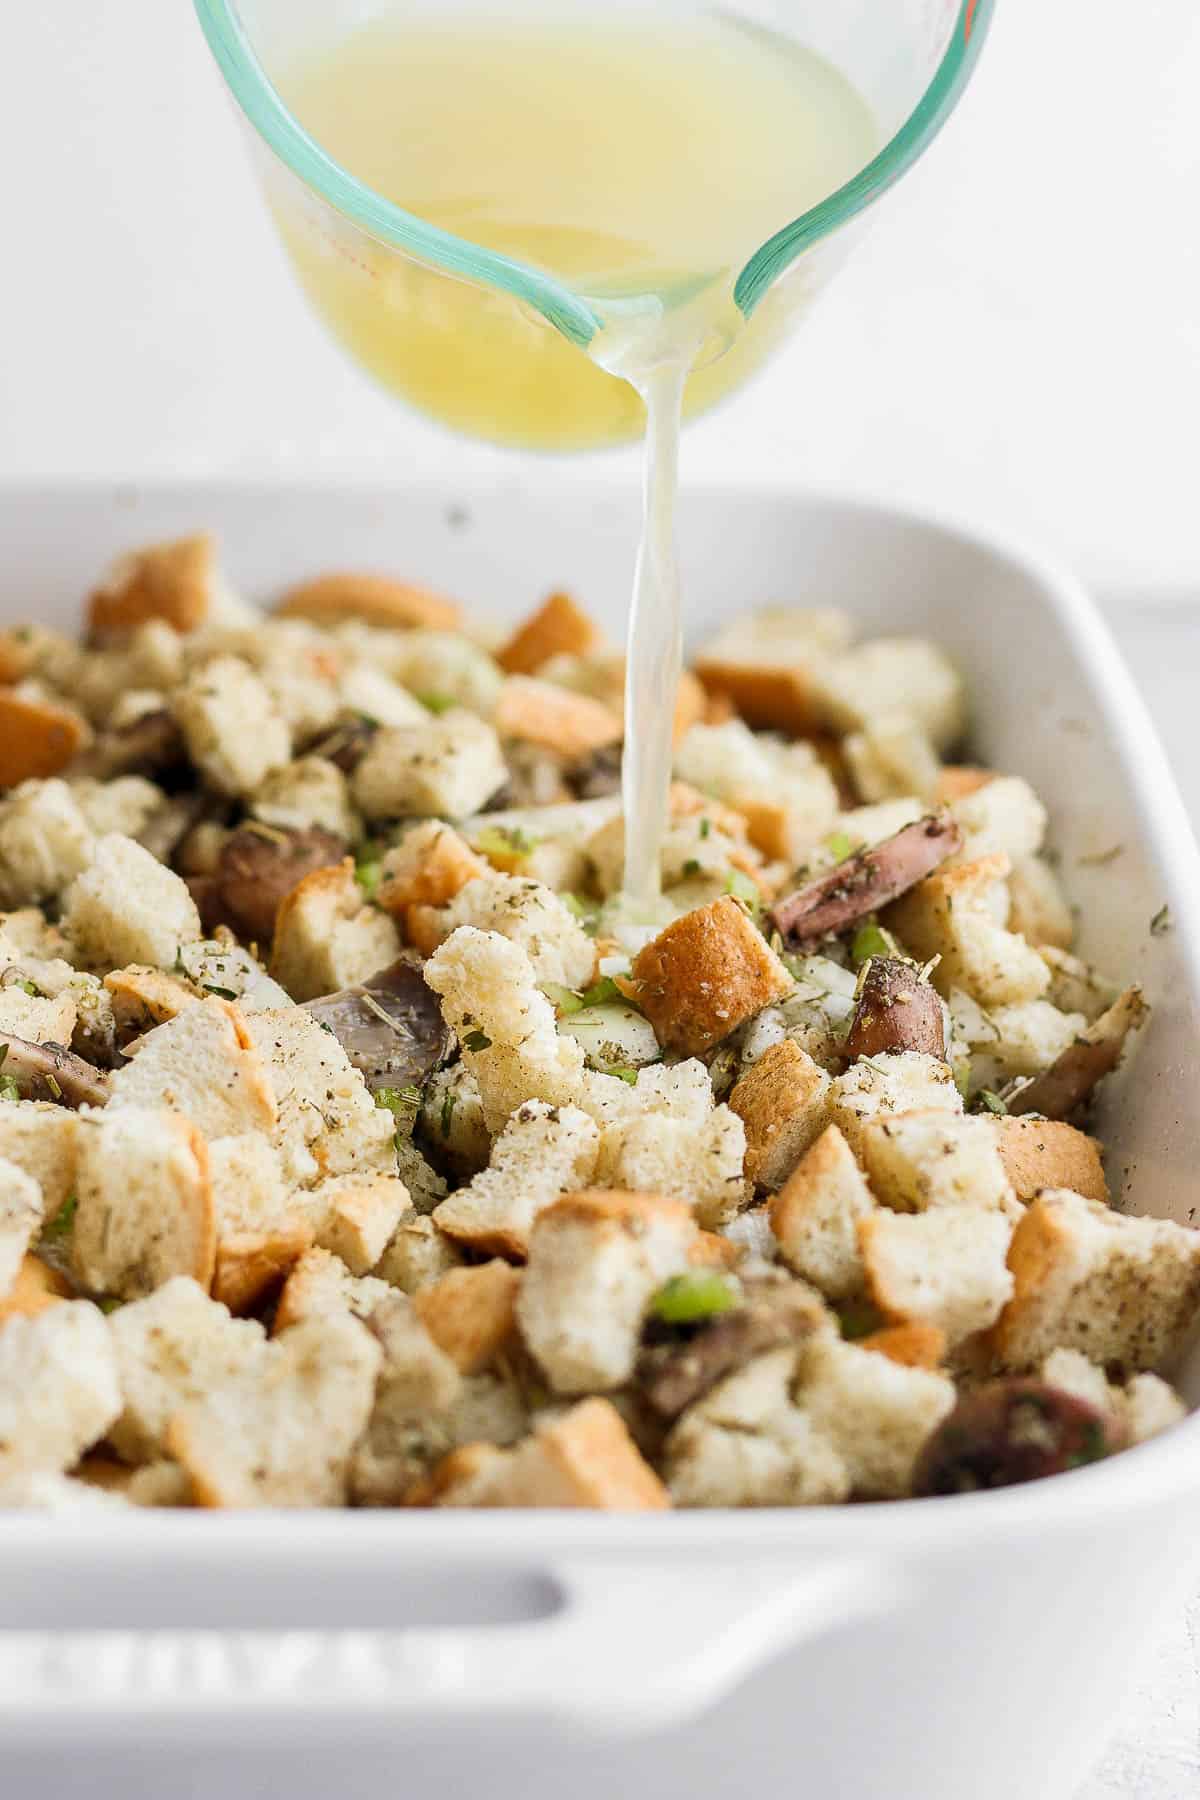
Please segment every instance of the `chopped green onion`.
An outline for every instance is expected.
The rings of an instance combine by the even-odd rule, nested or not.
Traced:
[[[187,977],[188,971],[182,957],[182,946],[178,944],[174,962],[172,966],[172,972]]]
[[[700,820],[699,829],[699,834],[702,839],[708,839],[712,828],[712,820],[707,816],[702,816]]]
[[[627,998],[614,980],[608,976],[602,976],[584,991],[581,996],[582,1007],[590,1007],[613,1003],[627,1003]]]
[[[528,834],[520,826],[506,827],[493,825],[486,827],[477,833],[473,846],[488,858],[527,858],[537,847],[541,840]]]
[[[103,1296],[97,1300],[97,1304],[102,1313],[110,1315],[120,1308],[123,1303],[117,1296]]]
[[[434,693],[417,693],[416,698],[431,714],[440,715],[448,711],[456,705],[455,697]]]
[[[492,1041],[481,1028],[470,1032],[462,1041],[465,1049],[476,1052],[481,1052],[491,1047]]]
[[[839,862],[848,859],[854,852],[853,842],[847,833],[843,831],[838,831],[829,835],[825,841],[827,849]]]
[[[699,861],[693,857],[684,862],[682,872],[685,877],[691,877],[699,874],[701,870],[701,865]]]
[[[999,1115],[1007,1115],[1008,1109],[1006,1102],[996,1093],[992,1090],[986,1088],[981,1090],[978,1096],[978,1101],[981,1107],[991,1113]]]
[[[376,897],[382,878],[382,861],[376,856],[363,857],[355,863],[355,878],[367,901],[373,901]]]
[[[739,1287],[726,1276],[713,1270],[694,1270],[674,1276],[659,1289],[650,1302],[650,1314],[663,1322],[673,1325],[700,1323],[736,1308],[741,1298]]]
[[[49,1090],[52,1097],[56,1102],[62,1100],[62,1088],[55,1076],[51,1073],[47,1072],[44,1077],[46,1085]]]
[[[374,1098],[377,1107],[390,1111],[398,1122],[408,1125],[420,1104],[421,1098],[421,1089],[416,1086],[408,1086],[401,1088],[381,1087],[375,1091]]]
[[[201,984],[206,992],[229,1001],[236,1001],[239,996],[235,990],[213,984],[205,983]]]
[[[10,1075],[0,1076],[0,1099],[15,1102],[21,1100],[21,1093],[16,1079]]]
[[[560,984],[549,982],[541,984],[541,990],[552,1003],[560,1015],[570,1015],[583,1009],[586,1003],[585,998],[577,992]]]
[[[726,877],[725,893],[744,903],[753,915],[757,916],[761,906],[761,895],[758,886],[743,870],[731,869]]]
[[[453,1114],[456,1103],[457,1097],[453,1089],[447,1089],[444,1095],[440,1111],[440,1124],[441,1134],[444,1140],[449,1138]]]
[[[969,1061],[957,1066],[954,1071],[955,1084],[964,1101],[969,1098],[970,1090],[971,1071]]]
[[[630,1065],[610,1065],[604,1072],[625,1082],[630,1085],[636,1085],[639,1070]]]
[[[878,1308],[866,1297],[853,1297],[839,1303],[836,1307],[843,1339],[852,1341],[863,1338],[882,1327],[885,1321]]]
[[[856,932],[851,947],[852,961],[861,964],[877,957],[892,958],[897,956],[899,947],[894,937],[875,922],[870,920],[860,926]]]
[[[39,997],[39,991],[35,983],[26,978],[15,980],[11,985],[20,989],[28,995],[32,997]]]
[[[1172,924],[1169,906],[1164,904],[1156,913],[1151,920],[1149,928],[1151,935],[1156,937],[1163,935],[1170,930]]]
[[[44,1236],[53,1239],[58,1239],[66,1236],[71,1229],[78,1204],[77,1195],[71,1195],[66,1199],[61,1207],[44,1228]]]

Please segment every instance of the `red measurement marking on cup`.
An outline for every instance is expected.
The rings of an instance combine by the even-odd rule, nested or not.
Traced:
[[[964,42],[969,42],[972,33],[978,0],[968,0],[964,23]]]

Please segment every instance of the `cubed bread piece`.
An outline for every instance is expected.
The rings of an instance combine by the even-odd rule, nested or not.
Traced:
[[[462,819],[477,811],[504,783],[508,776],[496,731],[485,721],[459,707],[413,727],[385,727],[376,733],[351,780],[355,802],[368,819],[376,820],[418,815]]]
[[[11,1317],[0,1330],[0,1480],[19,1472],[41,1471],[58,1474],[74,1466],[84,1452],[103,1436],[122,1409],[113,1351],[103,1314],[88,1301],[70,1301],[49,1308],[32,1317]]]
[[[882,1053],[855,1063],[843,1074],[832,1081],[829,1092],[829,1109],[832,1122],[838,1125],[856,1155],[862,1155],[864,1129],[868,1121],[884,1115],[927,1110],[950,1114],[962,1114],[962,1101],[948,1063],[919,1052]]]
[[[963,844],[955,859],[958,863],[968,863],[997,854],[1004,854],[1013,860],[1035,855],[1042,847],[1047,819],[1046,810],[1029,783],[1020,777],[995,775],[990,780],[951,800],[951,809],[962,830]]]
[[[279,1155],[268,1137],[258,1130],[234,1136],[214,1137],[209,1142],[210,1177],[219,1235],[257,1229],[285,1218],[289,1210],[289,1194]]]
[[[403,1217],[412,1212],[412,1200],[403,1181],[393,1175],[369,1172],[334,1176],[306,1194],[293,1196],[293,1206],[302,1209],[312,1224],[317,1244],[339,1256],[354,1276],[366,1275],[378,1262]]]
[[[1046,861],[1036,856],[1014,856],[1008,882],[1010,899],[1008,929],[1023,936],[1027,942],[1039,948],[1047,946],[1069,951],[1075,939],[1075,922],[1073,913],[1054,871]]]
[[[850,632],[847,616],[831,609],[806,611],[791,608],[769,610],[734,620],[701,649],[694,666],[709,694],[728,699],[749,725],[807,735],[822,725],[824,713],[813,692],[812,673],[848,644]]]
[[[1000,1212],[1014,1222],[1019,1212],[990,1121],[975,1116],[952,1116],[943,1111],[927,1110],[886,1115],[864,1123],[860,1136],[860,1155],[873,1191],[884,1204],[900,1212],[921,1212],[934,1208],[967,1206]]]
[[[983,1074],[983,1085],[1003,1085],[1015,1076],[1032,1076],[1048,1068],[1085,1032],[1088,1023],[1082,1013],[1064,1013],[1042,998],[1015,1005],[992,1006],[985,1015],[989,1032],[996,1034],[980,1044],[981,1055],[973,1072]]]
[[[910,1492],[915,1460],[927,1438],[955,1405],[956,1389],[949,1376],[926,1369],[906,1366],[830,1334],[816,1334],[802,1344],[795,1398],[815,1430],[835,1448],[846,1467],[852,1492],[861,1498],[898,1498]]]
[[[205,783],[221,794],[242,798],[256,793],[270,772],[287,764],[291,754],[291,732],[264,680],[241,659],[231,656],[217,656],[192,673],[173,696],[173,710],[184,735],[189,756]]]
[[[564,1193],[585,1187],[594,1173],[600,1135],[596,1124],[576,1107],[551,1108],[541,1101],[528,1101],[514,1113],[493,1145],[490,1165],[439,1205],[433,1216],[438,1227],[451,1238],[478,1252],[521,1260],[527,1255],[530,1229],[540,1211]]]
[[[1123,1423],[1131,1443],[1140,1443],[1179,1422],[1188,1415],[1186,1405],[1166,1381],[1150,1372],[1134,1375],[1123,1387],[1109,1381],[1106,1371],[1077,1350],[1058,1349],[1044,1359],[1040,1372],[1042,1380],[1051,1386],[1079,1398],[1103,1412],[1111,1412]]]
[[[26,1253],[21,1260],[7,1292],[0,1293],[0,1330],[9,1319],[19,1316],[31,1318],[71,1297],[75,1291],[60,1273],[35,1255]]]
[[[528,955],[536,981],[576,989],[589,984],[595,967],[595,945],[557,893],[537,882],[491,871],[465,884],[445,906],[436,909],[419,907],[410,910],[408,925],[409,938],[428,955],[462,926],[498,933],[521,946]],[[414,921],[412,912],[422,916]]]
[[[24,1172],[38,1185],[42,1195],[44,1217],[54,1219],[75,1189],[79,1144],[83,1129],[79,1116],[61,1105],[49,1102],[20,1101],[0,1104],[0,1157]]]
[[[1064,1121],[1010,1117],[997,1117],[988,1122],[996,1138],[1005,1172],[1019,1200],[1028,1202],[1045,1189],[1067,1189],[1088,1199],[1107,1202],[1108,1193],[1098,1142]]]
[[[965,724],[965,695],[961,678],[941,647],[927,639],[875,637],[855,646],[813,670],[811,689],[818,724],[841,733],[860,730],[872,719],[895,707],[897,696],[903,697],[904,707],[926,733],[939,755],[947,752],[961,735]]]
[[[129,632],[150,620],[164,621],[180,633],[191,633],[205,623],[221,588],[214,538],[205,532],[123,554],[113,563],[99,586],[90,594],[87,605],[88,630],[99,638]]]
[[[391,914],[400,915],[412,904],[441,908],[474,879],[485,874],[487,866],[452,826],[435,819],[412,826],[383,859],[378,903]]]
[[[1200,1232],[1168,1221],[1115,1214],[1101,1204],[1063,1190],[1050,1190],[1035,1197],[1014,1232],[1008,1259],[1015,1290],[993,1332],[995,1353],[1003,1367],[1031,1369],[1055,1348],[1078,1348],[1096,1363],[1121,1365],[1131,1372],[1164,1366],[1178,1349],[1200,1305]]]
[[[691,1055],[702,1055],[765,1006],[790,994],[795,982],[736,900],[724,896],[666,926],[634,959],[631,970],[634,996],[664,1045]]]
[[[252,1312],[285,1284],[295,1266],[313,1244],[313,1229],[307,1220],[281,1219],[275,1222],[254,1228],[223,1232],[218,1235],[212,1284],[212,1295],[238,1317]]]
[[[496,655],[497,663],[510,675],[536,673],[553,655],[583,656],[603,648],[603,635],[587,614],[565,592],[555,592],[550,595],[517,629]]]
[[[377,574],[339,571],[325,574],[288,588],[272,609],[276,617],[305,619],[329,629],[353,619],[374,627],[400,629],[419,627],[453,630],[460,623],[461,609],[457,603],[420,585]]]
[[[61,1515],[98,1512],[109,1513],[126,1508],[128,1501],[125,1495],[116,1491],[106,1491],[84,1479],[52,1472],[27,1470],[0,1477],[0,1511],[17,1510],[37,1511]]]
[[[171,970],[183,944],[201,938],[200,916],[185,882],[135,841],[114,833],[96,840],[92,861],[71,884],[65,898],[62,923],[81,960],[108,968],[135,963]]]
[[[16,1036],[30,1043],[49,1043],[69,1045],[75,1028],[77,1013],[75,1001],[70,991],[65,989],[54,998],[28,993],[17,981],[6,984],[0,983],[0,1034]]]
[[[515,674],[502,685],[493,717],[494,726],[502,739],[533,745],[567,758],[578,758],[620,742],[624,732],[621,716],[603,703],[550,682]]]
[[[745,1176],[759,1187],[772,1192],[780,1187],[828,1123],[829,1075],[790,1037],[769,1047],[730,1093],[729,1106],[744,1121],[746,1132]]]
[[[165,1435],[166,1447],[190,1476],[198,1504],[210,1507],[341,1505],[345,1500],[351,1454],[369,1419],[382,1353],[378,1342],[352,1317],[308,1318],[271,1343],[243,1377],[210,1390],[204,1398],[182,1408],[170,1422]]]
[[[943,1363],[947,1346],[946,1333],[938,1326],[921,1320],[881,1327],[859,1340],[860,1347],[885,1356],[902,1366],[935,1370]]]
[[[544,1422],[514,1450],[506,1452],[491,1444],[467,1444],[443,1459],[415,1503],[440,1506],[588,1508],[608,1510],[659,1510],[670,1506],[670,1498],[659,1479],[641,1455],[615,1407],[605,1399],[591,1398]]]
[[[248,1019],[231,1003],[212,996],[152,1030],[141,1041],[136,1057],[111,1075],[109,1113],[128,1107],[165,1108],[183,1114],[208,1138],[233,1136],[255,1131],[271,1134],[277,1122],[277,1109],[266,1059],[255,1046]]]
[[[525,949],[497,933],[464,926],[455,931],[425,965],[425,982],[443,998],[443,1015],[463,1045],[465,1058],[478,1083],[489,1130],[497,1133],[511,1114],[528,1098],[538,1098],[555,1107],[576,1101],[584,1072],[584,1052],[574,1040],[557,1034],[553,1005],[539,989]]]
[[[520,1272],[498,1258],[483,1264],[451,1270],[432,1285],[422,1288],[414,1297],[415,1311],[434,1342],[449,1355],[463,1375],[477,1375],[514,1344],[517,1326],[516,1303],[522,1280]]]
[[[455,1438],[450,1415],[465,1386],[453,1359],[435,1344],[408,1300],[397,1294],[381,1304],[371,1316],[369,1329],[382,1347],[383,1359],[368,1428],[355,1450],[350,1477],[352,1499],[359,1505],[395,1505],[403,1503],[414,1483],[425,1477],[431,1460]]]
[[[78,777],[70,781],[71,790],[91,830],[98,836],[113,833],[140,839],[157,815],[163,814],[168,804],[166,795],[156,784],[141,776],[127,775],[105,780]]]
[[[338,683],[338,695],[343,708],[381,726],[412,726],[421,723],[429,712],[416,697],[397,681],[383,671],[367,663],[353,663],[343,671]]]
[[[338,1039],[302,1007],[284,1009],[256,1011],[246,1016],[245,1023],[250,1039],[262,1059],[278,1117],[273,1129],[264,1125],[280,1155],[285,1180],[292,1189],[311,1185],[317,1180],[344,1173],[371,1170],[396,1173],[395,1121],[388,1109],[376,1106],[360,1071],[353,1066]],[[414,1182],[401,1170],[411,1193]]]
[[[26,1259],[26,1253],[44,1219],[44,1199],[39,1183],[22,1168],[0,1157],[0,1297],[10,1294]]]
[[[393,920],[366,901],[355,876],[353,859],[347,858],[340,864],[317,869],[296,884],[284,898],[277,914],[270,973],[296,1001],[304,1002],[360,982],[395,960],[400,948],[400,938]]]
[[[876,1202],[842,1131],[830,1124],[808,1150],[770,1205],[770,1223],[785,1262],[832,1300],[844,1299],[862,1290],[864,1276],[857,1226],[876,1209]]]
[[[346,1314],[361,1320],[368,1320],[377,1306],[391,1297],[392,1288],[376,1276],[353,1277],[339,1257],[325,1249],[314,1247],[302,1255],[290,1270],[277,1304],[273,1325],[273,1335],[277,1336],[305,1320],[327,1318],[337,1314]]]
[[[619,1190],[665,1195],[686,1202],[701,1226],[718,1227],[734,1217],[747,1202],[748,1192],[745,1175],[746,1133],[742,1120],[724,1104],[713,1108],[701,1121],[652,1111],[611,1125],[603,1132],[596,1178]]]
[[[138,964],[130,964],[109,972],[104,978],[104,988],[110,996],[114,1021],[123,1041],[141,1036],[157,1025],[174,1018],[187,1007],[198,1003],[201,997],[189,980],[163,970]]]
[[[737,1506],[793,1506],[845,1500],[851,1487],[846,1463],[830,1441],[793,1402],[791,1392],[797,1356],[795,1347],[785,1347],[760,1356],[723,1380],[684,1413],[672,1431],[666,1445],[666,1475],[673,1502],[682,1507]]]
[[[445,1274],[463,1263],[463,1254],[455,1243],[437,1225],[432,1217],[413,1214],[404,1217],[376,1266],[376,1276],[409,1295],[434,1284]]]
[[[652,1295],[670,1276],[686,1269],[697,1231],[689,1209],[680,1201],[656,1195],[594,1190],[566,1196],[540,1214],[531,1233],[528,1265],[516,1305],[523,1339],[556,1392],[568,1394],[620,1387],[632,1374],[645,1310]]]
[[[147,1462],[162,1454],[164,1433],[171,1418],[183,1407],[203,1400],[208,1393],[242,1377],[265,1354],[265,1332],[259,1321],[233,1319],[226,1307],[212,1299],[194,1280],[178,1275],[149,1295],[117,1309],[109,1320],[122,1401],[122,1412],[107,1435],[114,1449],[129,1463]]]
[[[841,748],[861,801],[872,803],[913,795],[928,803],[936,792],[939,769],[938,757],[925,731],[907,710],[900,706],[867,719],[861,729],[845,736]]]
[[[470,1179],[486,1167],[491,1155],[492,1138],[488,1130],[478,1083],[467,1064],[460,1061],[435,1070],[424,1085],[419,1116],[420,1129],[425,1140],[435,1147],[439,1162],[461,1180]]]
[[[1013,1226],[1003,1212],[940,1206],[919,1214],[897,1213],[882,1207],[859,1223],[859,1239],[870,1297],[890,1321],[909,1323],[918,1321],[941,1327],[952,1346],[994,1324],[1013,1290],[1013,1279],[1005,1263]]]
[[[88,864],[94,851],[94,836],[69,786],[62,780],[27,781],[0,800],[0,904],[9,907],[27,906],[57,896]]]
[[[170,1112],[127,1105],[106,1109],[88,1124],[81,1138],[71,1248],[72,1267],[81,1284],[94,1292],[132,1299],[148,1293],[176,1275],[189,1276],[207,1290],[213,1277],[216,1232],[206,1144],[193,1123]]]
[[[0,687],[0,789],[11,789],[26,781],[44,779],[56,775],[69,764],[90,736],[85,720],[73,710],[50,700],[25,695],[15,689]]]
[[[1016,1004],[1041,996],[1050,983],[1044,961],[1026,941],[1003,927],[1008,905],[1004,885],[1010,866],[1008,857],[1000,852],[953,868],[939,869],[887,908],[885,922],[912,954],[921,960],[939,959],[930,976],[943,995],[959,986],[985,1006]]]
[[[250,811],[254,817],[269,825],[288,830],[302,830],[316,826],[351,843],[359,836],[359,822],[351,801],[347,777],[335,763],[321,756],[309,755],[269,772],[251,798]]]

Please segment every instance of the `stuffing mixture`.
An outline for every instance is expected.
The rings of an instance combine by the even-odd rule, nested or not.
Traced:
[[[1072,952],[1073,920],[1043,847],[1046,811],[1023,778],[953,761],[967,724],[961,679],[937,644],[909,637],[858,642],[841,612],[774,609],[737,620],[704,648],[679,687],[661,918],[635,926],[622,906],[621,661],[570,597],[555,593],[510,636],[491,634],[438,594],[383,577],[332,573],[290,590],[265,617],[238,600],[205,535],[126,556],[89,596],[82,642],[35,624],[0,633],[0,1506],[747,1507],[861,1501],[992,1487],[1086,1464],[1172,1425],[1184,1409],[1164,1378],[1200,1301],[1200,1231],[1112,1210],[1098,1144],[1078,1121],[1147,1009]]]

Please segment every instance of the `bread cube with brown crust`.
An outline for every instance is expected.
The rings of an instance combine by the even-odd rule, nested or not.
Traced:
[[[0,1329],[11,1319],[17,1317],[31,1318],[71,1297],[75,1291],[62,1275],[35,1255],[26,1252],[6,1293],[0,1294]]]
[[[607,1126],[602,1135],[595,1179],[618,1189],[667,1195],[688,1203],[698,1224],[708,1228],[724,1225],[740,1211],[749,1196],[745,1177],[746,1133],[742,1121],[726,1105],[719,1105],[699,1120],[652,1110]]]
[[[1013,1223],[1001,1212],[965,1207],[939,1207],[919,1214],[897,1213],[882,1207],[859,1223],[859,1239],[870,1297],[890,1321],[905,1324],[918,1322],[940,1328],[951,1346],[993,1325],[1012,1292],[1013,1282],[1006,1261]]]
[[[390,1298],[392,1290],[386,1282],[372,1275],[354,1277],[339,1257],[327,1250],[314,1246],[304,1252],[289,1271],[277,1304],[271,1335],[277,1337],[305,1320],[328,1318],[336,1314],[346,1314],[365,1321],[381,1303]]]
[[[313,1243],[313,1228],[306,1220],[282,1220],[255,1228],[220,1233],[217,1240],[212,1288],[213,1299],[223,1303],[236,1317],[250,1313],[284,1285],[295,1267]]]
[[[766,1006],[792,992],[794,980],[760,934],[741,905],[730,896],[723,896],[670,924],[636,955],[631,970],[633,996],[653,1025],[660,1042],[689,1056],[702,1055]]]
[[[256,671],[235,655],[219,655],[191,672],[172,697],[172,709],[185,738],[188,754],[205,784],[220,794],[240,799],[254,794],[272,771],[288,765],[292,750],[292,733],[269,687]]]
[[[201,996],[187,979],[147,965],[130,964],[109,972],[104,978],[103,985],[112,998],[112,1010],[117,1027],[123,1038],[141,1035],[155,1026],[175,1017],[188,1006],[199,1003]]]
[[[685,1203],[657,1195],[594,1189],[566,1196],[540,1214],[530,1236],[529,1260],[517,1303],[518,1320],[526,1344],[556,1392],[570,1394],[618,1388],[628,1379],[634,1369],[644,1312],[652,1296],[668,1278],[687,1269],[698,1231]]]
[[[360,982],[394,961],[400,950],[400,937],[391,918],[367,902],[355,876],[353,859],[347,858],[341,864],[317,869],[296,884],[284,898],[277,915],[270,967],[271,975],[300,1003]]]
[[[667,1509],[671,1503],[666,1489],[639,1452],[616,1408],[603,1398],[589,1398],[543,1423],[512,1452],[483,1444],[467,1445],[444,1458],[416,1503],[447,1506],[587,1508],[618,1511]]]
[[[428,955],[462,926],[499,933],[526,950],[536,981],[575,989],[583,988],[591,981],[595,965],[595,945],[556,891],[538,882],[490,871],[466,884],[445,906],[438,908],[411,907],[406,916],[408,933],[419,949]]]
[[[330,1318],[309,1318],[273,1341],[238,1380],[223,1383],[177,1413],[166,1428],[165,1447],[190,1476],[197,1504],[208,1507],[341,1505],[346,1501],[351,1456],[369,1420],[382,1354],[379,1344],[357,1320],[340,1313]]]
[[[604,703],[529,675],[513,675],[503,684],[492,721],[501,738],[536,745],[566,757],[579,757],[621,741],[624,727],[621,717]]]
[[[1078,1349],[1100,1365],[1116,1364],[1130,1371],[1151,1370],[1168,1364],[1181,1345],[1200,1305],[1200,1231],[1162,1220],[1116,1214],[1103,1205],[1064,1190],[1049,1190],[1035,1197],[1015,1231],[1007,1258],[1015,1289],[991,1336],[995,1355],[1003,1368],[1032,1369],[1055,1348]]]
[[[1108,1202],[1108,1190],[1097,1141],[1068,1123],[1048,1119],[1007,1116],[988,1121],[997,1141],[1005,1172],[1019,1200],[1027,1202],[1046,1189],[1067,1189],[1090,1200]]]
[[[421,1289],[413,1298],[414,1309],[434,1342],[452,1359],[462,1374],[471,1376],[482,1371],[514,1343],[517,1327],[516,1304],[522,1281],[521,1272],[498,1258],[483,1264],[451,1270],[433,1285]]]
[[[507,780],[507,771],[495,729],[487,722],[459,706],[415,726],[382,728],[376,733],[351,779],[355,803],[368,820],[386,820],[408,816],[464,818],[478,811]]]
[[[0,1329],[0,1480],[23,1472],[61,1473],[74,1466],[85,1451],[101,1439],[121,1411],[121,1398],[113,1350],[103,1314],[88,1301],[67,1301],[30,1317],[12,1317]]]
[[[439,1228],[432,1217],[413,1214],[404,1217],[378,1263],[374,1272],[378,1277],[410,1296],[436,1283],[441,1277],[462,1264],[463,1254],[451,1238]]]
[[[77,1114],[58,1104],[47,1101],[17,1101],[0,1105],[0,1157],[23,1171],[37,1183],[42,1195],[45,1218],[54,1219],[75,1189],[80,1140],[85,1128]]]
[[[76,1179],[77,1204],[71,1238],[71,1265],[82,1286],[96,1293],[134,1299],[148,1293],[176,1275],[190,1276],[206,1291],[211,1283],[215,1261],[216,1231],[207,1150],[203,1137],[190,1121],[163,1110],[129,1106],[105,1109],[83,1133]]]
[[[759,1188],[771,1191],[779,1189],[828,1123],[829,1076],[792,1038],[786,1038],[768,1048],[736,1085],[729,1096],[729,1108],[743,1120],[746,1131],[745,1174]]]
[[[206,622],[220,587],[215,540],[209,532],[202,532],[176,540],[148,546],[119,557],[87,601],[87,630],[99,639],[133,631],[148,620],[163,620],[181,634],[193,632]]]
[[[413,1210],[408,1188],[398,1177],[381,1172],[367,1171],[334,1176],[307,1193],[292,1196],[292,1207],[310,1221],[317,1244],[339,1256],[353,1275],[363,1276],[375,1267],[403,1218]]]
[[[24,694],[16,689],[0,688],[0,789],[10,789],[27,780],[50,778],[65,769],[90,738],[90,732],[84,719],[73,710],[49,698]]]
[[[254,1044],[247,1019],[232,1003],[211,996],[149,1032],[141,1041],[136,1057],[112,1074],[107,1114],[128,1106],[168,1109],[185,1115],[206,1137],[215,1138],[256,1131],[272,1134],[278,1117],[268,1065]]]
[[[858,1061],[832,1081],[829,1094],[831,1120],[839,1126],[855,1155],[862,1156],[865,1129],[870,1120],[889,1115],[926,1110],[949,1114],[962,1114],[963,1103],[948,1063],[923,1053],[907,1051],[881,1054]]]
[[[437,1226],[451,1238],[477,1252],[520,1260],[527,1255],[530,1231],[539,1212],[563,1194],[585,1186],[594,1173],[601,1134],[592,1119],[575,1107],[552,1108],[539,1101],[528,1101],[516,1111],[495,1140],[489,1165],[440,1204],[433,1215]]]
[[[452,631],[461,624],[461,609],[457,603],[425,587],[375,573],[337,571],[313,578],[288,588],[276,602],[273,611],[276,617],[306,619],[330,629],[351,620],[382,629],[406,630],[414,627]]]
[[[836,1125],[829,1125],[807,1151],[770,1205],[770,1221],[783,1261],[832,1300],[844,1299],[862,1290],[864,1273],[857,1229],[859,1221],[872,1215],[877,1204],[843,1133]]]
[[[8,1294],[17,1280],[34,1237],[43,1223],[45,1208],[44,1198],[38,1181],[17,1165],[0,1157],[0,1296]]]
[[[466,884],[485,873],[488,865],[477,855],[453,827],[440,820],[430,820],[413,826],[383,858],[381,879],[377,896],[380,907],[396,916],[412,905],[442,907],[455,897]]]
[[[972,1116],[955,1116],[936,1109],[883,1115],[862,1125],[859,1153],[873,1190],[881,1201],[898,1212],[919,1212],[942,1207],[967,1207],[1001,1212],[1014,1223],[1019,1212],[989,1120]]]
[[[882,1327],[859,1340],[860,1347],[884,1355],[900,1365],[915,1368],[938,1369],[944,1360],[947,1346],[946,1333],[938,1326],[922,1320]]]
[[[1075,916],[1053,869],[1041,856],[1019,856],[1014,858],[1008,881],[1010,898],[1009,929],[1040,949],[1047,946],[1068,952],[1076,938]]]
[[[266,1342],[263,1326],[256,1321],[233,1319],[225,1306],[210,1298],[195,1281],[182,1276],[169,1280],[153,1292],[114,1311],[109,1322],[122,1398],[122,1413],[107,1434],[114,1450],[129,1463],[145,1463],[162,1454],[164,1433],[171,1418],[184,1406],[204,1399],[207,1393],[242,1375],[263,1353]]]
[[[816,1334],[802,1343],[794,1392],[796,1404],[822,1438],[834,1448],[844,1464],[852,1491],[861,1498],[893,1498],[909,1494],[916,1459],[927,1438],[956,1403],[955,1383],[944,1373],[903,1364],[831,1334]]]
[[[551,657],[558,655],[585,656],[603,647],[604,636],[592,620],[567,593],[559,591],[551,594],[517,629],[496,654],[497,663],[510,675],[535,675]]]
[[[184,881],[133,840],[114,833],[96,839],[91,863],[74,879],[64,898],[62,925],[80,961],[110,968],[135,963],[171,970],[183,945],[201,938],[200,915]]]
[[[1007,878],[1011,864],[1006,853],[995,853],[958,866],[940,869],[888,907],[884,920],[914,956],[922,960],[939,959],[930,976],[943,996],[959,986],[984,1006],[1014,1004],[1040,997],[1049,985],[1049,971],[1036,950],[997,921],[992,900]]]

